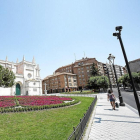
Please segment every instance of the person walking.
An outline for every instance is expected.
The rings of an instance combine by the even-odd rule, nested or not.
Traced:
[[[107,98],[109,102],[109,99],[112,107],[112,109],[116,110],[115,109],[115,102],[116,98],[114,94],[113,95],[113,90],[108,90]]]

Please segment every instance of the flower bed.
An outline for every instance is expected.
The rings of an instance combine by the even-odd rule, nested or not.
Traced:
[[[15,98],[12,96],[0,96],[0,107],[4,108],[7,107],[12,107],[16,106]]]
[[[19,105],[24,106],[40,106],[45,105],[60,104],[64,102],[65,101],[69,101],[67,100],[71,101],[73,99],[64,97],[50,96],[43,96],[45,97],[41,96],[22,96],[17,100],[19,101]]]
[[[12,107],[20,105],[21,106],[41,106],[46,105],[59,104],[63,103],[65,101],[70,101],[73,99],[71,98],[62,97],[52,96],[21,96],[17,97],[11,96],[0,96],[0,107],[4,108],[7,107]]]
[[[1,113],[12,112],[18,112],[29,111],[40,110],[54,108],[62,107],[71,105],[75,104],[79,102],[79,100],[71,98],[65,97],[49,96],[0,96],[0,111]],[[70,102],[64,103],[66,102],[63,101],[72,101]]]

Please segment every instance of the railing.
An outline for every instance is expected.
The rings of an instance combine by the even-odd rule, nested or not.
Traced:
[[[97,95],[94,100],[91,104],[86,113],[85,115],[84,113],[84,116],[81,120],[80,118],[80,122],[76,128],[74,127],[73,126],[73,131],[69,137],[68,140],[81,140],[82,136],[83,133],[86,125],[91,114],[91,112],[92,112],[94,107],[97,100]]]

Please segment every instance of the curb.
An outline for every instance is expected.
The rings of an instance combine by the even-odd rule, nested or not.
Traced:
[[[128,108],[132,111],[138,115],[139,115],[137,110],[126,103],[125,103]]]

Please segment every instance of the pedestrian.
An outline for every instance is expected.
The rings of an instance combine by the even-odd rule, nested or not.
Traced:
[[[109,99],[112,107],[112,109],[116,110],[115,109],[115,102],[116,98],[114,94],[113,95],[113,90],[108,90],[107,98],[109,102]]]

